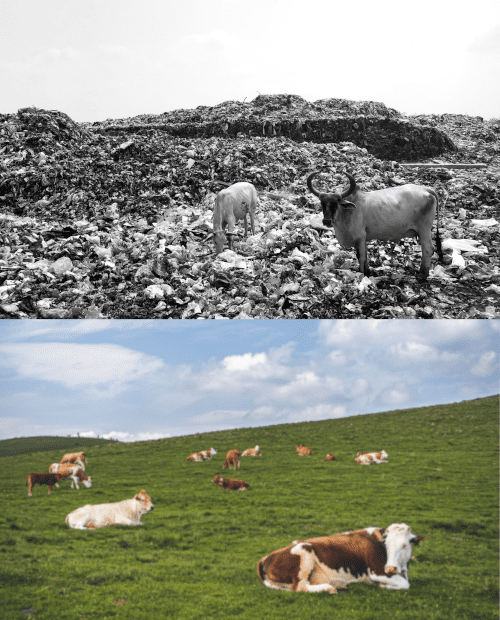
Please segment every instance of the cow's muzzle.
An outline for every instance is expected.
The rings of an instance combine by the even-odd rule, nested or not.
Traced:
[[[333,226],[332,221],[331,219],[323,219],[323,225],[330,228]]]
[[[387,566],[385,569],[385,573],[390,576],[395,575],[399,572],[395,566]]]

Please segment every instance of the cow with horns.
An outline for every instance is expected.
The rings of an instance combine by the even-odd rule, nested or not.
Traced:
[[[319,192],[312,182],[318,172],[313,172],[307,179],[308,189],[320,200],[323,212],[323,225],[334,228],[336,237],[344,248],[355,248],[359,263],[359,271],[369,276],[366,242],[370,240],[397,241],[405,237],[418,237],[422,250],[422,259],[420,269],[421,276],[426,279],[429,274],[433,249],[431,230],[434,218],[437,212],[436,243],[439,259],[443,259],[439,229],[439,204],[436,192],[432,188],[411,184],[368,192],[360,189],[352,175],[344,171],[350,183],[349,187],[341,193]]]

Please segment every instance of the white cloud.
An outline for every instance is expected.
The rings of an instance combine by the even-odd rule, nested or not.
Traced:
[[[200,424],[210,424],[214,426],[227,423],[236,424],[242,420],[248,412],[248,410],[214,410],[206,413],[194,416],[191,419],[191,423]]]
[[[496,354],[492,351],[482,354],[478,362],[471,367],[471,373],[476,376],[483,377],[488,376],[494,373],[495,371],[498,372],[498,366],[495,362]]]
[[[495,26],[475,39],[468,47],[468,51],[475,53],[485,54],[494,53],[500,53],[500,24],[496,24]]]
[[[347,361],[344,352],[341,350],[333,350],[333,351],[329,353],[328,358],[329,361],[332,365],[339,366],[345,365]]]
[[[395,386],[391,389],[387,389],[381,392],[380,396],[380,400],[384,403],[390,406],[398,407],[406,403],[409,399],[409,394],[405,391],[405,386],[400,384]]]
[[[242,355],[229,356],[223,359],[222,363],[225,368],[230,371],[246,371],[258,365],[267,363],[267,357],[265,353],[260,353],[252,355],[251,353],[246,353]]]
[[[88,344],[37,343],[33,344],[16,344],[0,346],[1,357],[0,364],[15,368],[21,377],[59,383],[70,389],[91,389],[94,395],[104,397],[112,397],[126,389],[128,384],[160,369],[164,363],[158,358],[116,345],[104,344],[94,345]]]
[[[319,404],[317,405],[308,407],[298,412],[289,414],[286,419],[289,422],[316,421],[344,417],[346,414],[346,409],[342,406],[335,406],[327,404]]]
[[[411,342],[400,342],[389,347],[389,353],[405,361],[421,361],[426,362],[435,360],[437,357],[437,352],[435,348],[425,344],[409,341]]]

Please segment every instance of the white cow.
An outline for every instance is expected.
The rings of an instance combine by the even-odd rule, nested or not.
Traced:
[[[130,525],[143,525],[140,520],[142,515],[155,508],[150,497],[145,490],[142,490],[132,498],[118,502],[93,505],[89,504],[76,509],[67,515],[65,520],[70,528],[84,530],[101,528],[117,524]]]

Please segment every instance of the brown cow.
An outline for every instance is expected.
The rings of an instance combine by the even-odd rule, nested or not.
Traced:
[[[34,484],[48,485],[48,495],[52,494],[51,493],[51,487],[64,478],[61,474],[47,473],[29,473],[27,476],[27,481],[26,483],[29,487],[28,493],[28,497],[32,497],[32,489]]]
[[[311,455],[311,449],[302,445],[296,445],[296,448],[299,456],[310,455]]]
[[[223,464],[223,469],[228,468],[236,470],[236,467],[240,468],[240,463],[241,451],[234,449],[236,450],[231,450],[227,452],[225,461]]]
[[[241,480],[237,479],[228,479],[221,476],[216,475],[212,480],[212,482],[217,483],[219,487],[228,490],[238,490],[243,491],[249,488],[249,484]]]

